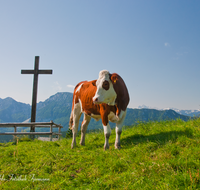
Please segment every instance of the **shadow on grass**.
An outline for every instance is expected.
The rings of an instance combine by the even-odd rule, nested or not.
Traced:
[[[189,129],[187,129],[183,131],[176,131],[162,132],[157,134],[147,135],[138,134],[126,137],[121,139],[121,142],[123,145],[128,144],[137,144],[141,143],[156,142],[162,145],[170,141],[174,142],[176,141],[178,137],[183,136],[187,136],[185,137],[192,138],[193,136],[193,131]]]

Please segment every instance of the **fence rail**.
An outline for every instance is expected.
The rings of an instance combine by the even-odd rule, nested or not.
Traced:
[[[61,132],[61,128],[63,128],[63,126],[56,124],[52,121],[48,122],[38,122],[22,123],[0,123],[0,128],[12,127],[14,128],[14,132],[8,132],[0,133],[0,135],[14,135],[16,138],[16,135],[50,135],[50,141],[52,141],[52,137],[53,135],[57,135],[59,139],[62,134]],[[50,128],[50,132],[17,132],[17,127],[23,127],[46,128]],[[58,128],[58,133],[54,132],[53,133],[53,128]]]

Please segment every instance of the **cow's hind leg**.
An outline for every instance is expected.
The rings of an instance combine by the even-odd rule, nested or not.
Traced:
[[[86,133],[87,127],[91,119],[91,117],[85,114],[84,113],[84,117],[81,127],[81,138],[80,145],[85,145],[85,135]]]
[[[121,148],[120,141],[120,136],[122,132],[122,128],[123,124],[122,126],[123,122],[122,124],[117,124],[115,131],[116,131],[116,136],[115,145],[115,149],[120,149]]]
[[[71,148],[74,148],[76,145],[76,137],[78,130],[79,122],[81,115],[81,108],[80,103],[76,103],[74,106],[73,115],[73,128],[72,126],[73,137],[72,141]]]

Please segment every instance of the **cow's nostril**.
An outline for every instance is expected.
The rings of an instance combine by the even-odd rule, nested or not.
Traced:
[[[98,102],[98,98],[93,98],[93,102]]]

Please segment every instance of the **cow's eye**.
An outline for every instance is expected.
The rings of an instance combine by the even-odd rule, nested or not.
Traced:
[[[106,90],[110,89],[109,88],[109,82],[108,81],[104,81],[102,87]]]

